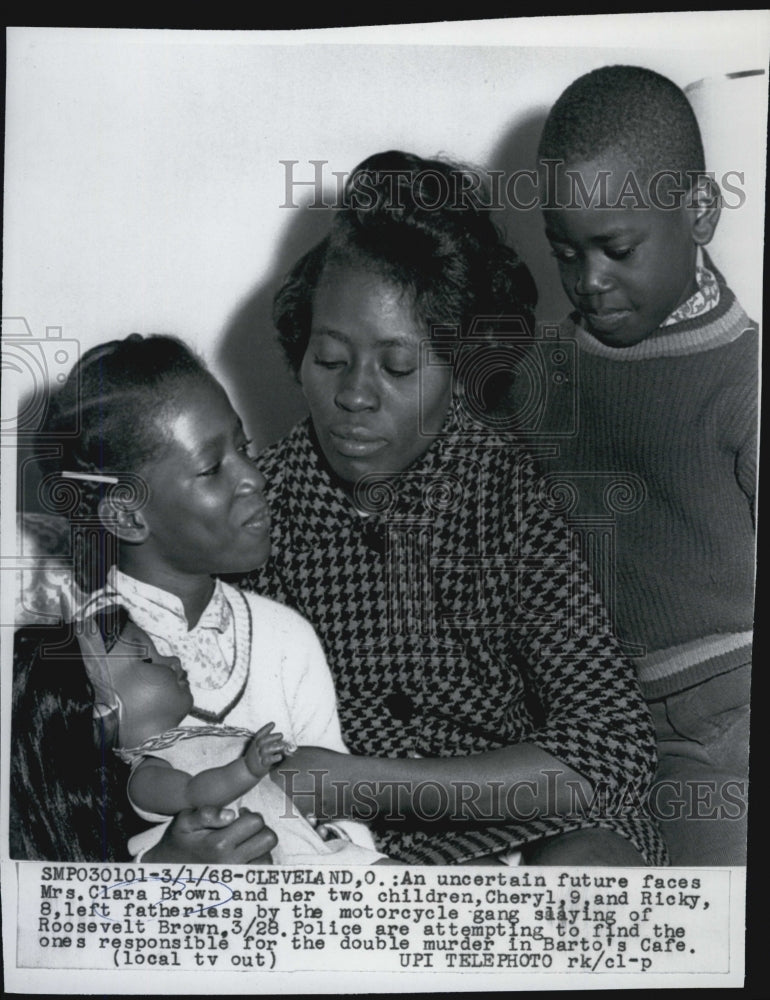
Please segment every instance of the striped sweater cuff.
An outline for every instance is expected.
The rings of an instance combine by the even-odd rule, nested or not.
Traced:
[[[649,701],[661,698],[723,673],[728,672],[751,661],[753,632],[747,631],[709,636],[667,649],[655,651],[636,661],[640,683],[644,697]]]

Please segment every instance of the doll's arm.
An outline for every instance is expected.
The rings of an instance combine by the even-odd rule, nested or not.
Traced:
[[[133,803],[143,811],[165,815],[173,815],[184,809],[206,806],[220,807],[228,804],[255,786],[265,775],[271,766],[283,758],[284,741],[281,733],[272,732],[273,723],[269,723],[257,732],[243,755],[226,765],[207,769],[193,775],[173,767],[168,762],[156,757],[148,757],[135,768],[129,780],[129,795]]]

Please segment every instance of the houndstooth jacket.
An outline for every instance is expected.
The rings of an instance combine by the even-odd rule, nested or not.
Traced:
[[[371,825],[380,849],[408,863],[452,864],[511,849],[550,835],[589,826],[613,829],[631,840],[651,865],[667,862],[659,830],[641,807],[656,764],[653,730],[632,669],[620,650],[565,524],[553,511],[528,457],[511,439],[476,428],[464,429],[454,413],[441,435],[415,464],[392,479],[366,476],[358,483],[353,500],[335,484],[318,454],[308,420],[259,456],[272,516],[272,554],[268,564],[240,581],[240,585],[292,606],[311,622],[320,637],[334,678],[343,736],[353,754],[394,757],[467,755],[516,743],[535,744],[584,776],[607,795],[584,815],[556,815],[545,810],[531,820],[497,825],[374,821]]]

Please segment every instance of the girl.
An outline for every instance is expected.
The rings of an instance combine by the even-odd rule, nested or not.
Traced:
[[[265,598],[244,594],[212,578],[215,573],[245,571],[259,565],[269,554],[269,518],[262,492],[264,482],[248,453],[249,442],[223,388],[184,344],[171,337],[133,335],[89,350],[76,365],[52,407],[47,433],[75,424],[80,430],[76,437],[61,436],[63,456],[55,482],[71,489],[70,519],[78,540],[76,574],[92,596],[78,616],[79,623],[107,607],[121,605],[162,654],[179,656],[189,677],[190,722],[249,727],[252,732],[272,722],[294,743],[305,742],[346,753],[340,734],[333,686],[319,642],[310,626],[297,614]],[[62,752],[50,742],[44,725],[32,727],[17,713],[16,742],[39,744],[16,755],[19,763]],[[59,789],[41,826],[62,826],[62,818],[71,818],[70,797]],[[371,850],[371,836],[362,824],[340,824],[355,843]],[[158,839],[157,829],[131,843],[131,853],[143,852]],[[30,670],[19,670],[19,704],[30,701],[22,689]],[[19,766],[15,790],[28,798]],[[92,787],[86,811],[100,796]],[[45,651],[36,650],[34,660],[45,660]],[[107,642],[113,645],[118,635],[107,635]],[[75,824],[82,828],[85,814]]]

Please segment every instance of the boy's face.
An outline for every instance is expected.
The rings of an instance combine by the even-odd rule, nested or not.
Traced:
[[[697,244],[709,241],[703,238],[696,221],[696,210],[680,204],[676,208],[642,207],[637,197],[630,196],[615,208],[625,189],[624,182],[631,168],[625,161],[608,156],[600,160],[566,166],[566,170],[579,177],[589,193],[600,171],[609,171],[605,199],[581,197],[562,169],[556,187],[555,208],[544,209],[546,233],[558,263],[562,283],[568,297],[581,314],[586,327],[600,342],[613,347],[628,347],[643,340],[659,327],[661,322],[696,290],[695,269]],[[638,185],[648,203],[646,182],[641,177]]]

